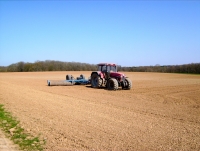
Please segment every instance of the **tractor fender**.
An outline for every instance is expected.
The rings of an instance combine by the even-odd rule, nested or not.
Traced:
[[[103,79],[104,77],[103,73],[99,71],[94,71],[96,72],[92,72],[91,75],[92,76],[94,74],[100,75],[98,76]]]

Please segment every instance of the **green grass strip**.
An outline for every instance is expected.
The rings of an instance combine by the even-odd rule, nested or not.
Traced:
[[[19,145],[20,149],[29,151],[33,151],[37,150],[42,151],[45,144],[46,143],[45,140],[39,140],[39,135],[38,137],[34,137],[31,135],[27,133],[25,133],[24,129],[20,127],[20,123],[16,118],[12,116],[10,112],[5,111],[5,109],[1,103],[0,105],[0,126],[8,135],[8,136],[14,143]]]

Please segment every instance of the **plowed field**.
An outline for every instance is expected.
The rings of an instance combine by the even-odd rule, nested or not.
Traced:
[[[87,77],[90,76],[90,72],[30,72],[28,73],[0,73],[0,104],[4,104],[6,109],[19,119],[22,125],[26,131],[36,136],[38,134],[47,141],[45,150],[53,151],[62,150],[128,150],[200,150],[200,75],[175,74],[153,73],[124,73],[133,81],[133,89],[127,90],[109,91],[105,89],[94,89],[89,86],[80,85],[72,86],[47,86],[47,80],[64,80],[67,73],[78,77],[82,73]]]

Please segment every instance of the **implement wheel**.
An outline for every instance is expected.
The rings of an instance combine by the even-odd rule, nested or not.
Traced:
[[[110,90],[117,90],[118,88],[118,83],[116,79],[112,78],[108,80],[107,84],[107,88]]]
[[[101,78],[100,78],[98,74],[92,74],[91,79],[91,85],[93,88],[97,88],[101,87],[103,82]]]
[[[66,80],[72,80],[72,75],[66,75]]]

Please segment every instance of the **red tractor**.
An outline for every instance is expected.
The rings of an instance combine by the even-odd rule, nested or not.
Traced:
[[[119,88],[117,87],[122,87],[122,89],[126,89],[130,90],[132,86],[132,84],[131,80],[122,73],[119,72],[118,73],[116,64],[106,63],[102,63],[98,64],[98,71],[95,71],[91,73],[91,86],[94,88],[99,88],[103,86],[110,90],[116,90]]]

